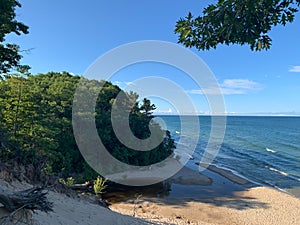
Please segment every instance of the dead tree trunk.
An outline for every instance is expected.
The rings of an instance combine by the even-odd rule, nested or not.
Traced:
[[[1,189],[0,190],[0,203],[2,203],[6,209],[12,212],[21,208],[26,209],[33,210],[31,211],[39,210],[45,212],[47,212],[52,211],[53,205],[53,203],[48,201],[47,196],[46,198],[47,193],[43,188],[39,187],[33,187],[35,188],[28,189],[23,191],[13,192]]]

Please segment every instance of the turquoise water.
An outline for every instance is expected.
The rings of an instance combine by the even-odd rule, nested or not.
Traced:
[[[212,164],[232,170],[254,182],[284,190],[300,198],[300,117],[262,117],[230,116],[227,121],[225,136],[223,143],[219,152]],[[211,117],[207,116],[199,116],[200,126],[200,139],[193,155],[193,159],[189,161],[188,165],[192,165],[200,160],[207,144],[210,133],[211,125]],[[179,139],[181,127],[180,122],[180,117],[176,116],[158,116],[163,119],[176,142]],[[186,122],[185,126],[194,126],[194,124]],[[191,139],[195,137],[195,134],[191,133],[189,135]],[[189,141],[185,137],[186,144],[188,147]]]

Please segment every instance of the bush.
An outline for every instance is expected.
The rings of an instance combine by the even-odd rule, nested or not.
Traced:
[[[103,179],[102,177],[98,176],[96,180],[95,179],[93,188],[96,195],[98,196],[104,193],[105,193],[104,190],[107,186],[106,184],[107,180],[108,179]]]
[[[59,182],[65,185],[72,185],[76,182],[75,181],[73,177],[68,177],[66,180],[62,178],[59,179]]]

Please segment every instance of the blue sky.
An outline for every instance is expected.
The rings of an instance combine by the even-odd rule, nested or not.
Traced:
[[[31,65],[33,74],[51,71],[66,71],[82,75],[95,59],[117,46],[136,41],[147,40],[159,40],[177,43],[177,37],[173,32],[176,21],[181,17],[185,17],[190,10],[193,14],[200,14],[202,10],[210,1],[201,1],[183,0],[179,1],[169,0],[160,1],[156,0],[148,1],[133,0],[127,1],[120,0],[102,1],[97,0],[79,1],[54,0],[50,1],[29,1],[21,0],[22,8],[18,10],[18,18],[30,27],[30,34],[21,36],[9,35],[6,40],[18,43],[24,49],[32,49],[29,54],[24,54],[23,63]],[[202,58],[206,64],[210,67],[223,91],[227,112],[234,114],[300,114],[300,41],[300,14],[297,13],[295,22],[284,27],[276,27],[270,34],[273,40],[273,45],[270,51],[256,52],[251,52],[248,46],[219,46],[217,50],[203,51],[191,50]],[[177,82],[189,95],[193,101],[199,113],[209,113],[209,108],[202,90],[192,84],[189,78],[176,69],[166,66],[145,63],[127,68],[119,72],[111,80],[122,87],[138,78],[151,75],[162,76]],[[175,112],[171,105],[159,99],[153,99],[160,113]]]

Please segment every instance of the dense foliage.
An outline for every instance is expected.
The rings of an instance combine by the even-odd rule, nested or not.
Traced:
[[[218,0],[217,4],[212,4],[205,8],[202,16],[194,17],[190,12],[186,18],[181,18],[176,25],[175,31],[179,36],[178,42],[183,44],[187,47],[195,47],[199,50],[208,50],[212,48],[216,48],[218,44],[238,44],[242,45],[246,44],[250,45],[251,50],[256,50],[269,49],[272,41],[268,34],[268,33],[275,25],[285,25],[294,20],[295,13],[297,12],[300,4],[300,0]]]
[[[73,135],[72,122],[72,106],[74,94],[78,83],[82,77],[76,76],[72,76],[66,72],[62,73],[52,73],[34,75],[27,78],[15,75],[9,76],[0,81],[0,108],[1,148],[0,157],[2,161],[13,159],[23,163],[32,164],[37,168],[43,168],[49,173],[56,174],[66,177],[72,175],[82,180],[87,179],[94,179],[97,175],[85,162],[79,151]],[[142,152],[129,149],[118,141],[111,126],[111,108],[115,98],[122,89],[105,81],[104,86],[99,95],[96,106],[96,124],[99,135],[105,145],[114,156],[126,163],[137,165],[148,165],[160,161],[170,155],[175,144],[168,133],[161,145],[151,151]],[[150,135],[148,126],[150,121],[153,117],[150,112],[155,107],[146,98],[140,105],[136,101],[138,96],[133,93],[126,93],[131,99],[130,105],[134,104],[130,117],[130,123],[133,133],[140,138],[145,138]],[[100,81],[93,81],[96,85]]]
[[[24,34],[28,34],[28,26],[20,22],[15,19],[16,15],[15,11],[16,7],[21,7],[21,5],[18,1],[14,0],[1,0],[0,3],[0,74],[9,72],[12,69],[19,69],[22,67],[19,62],[22,57],[20,54],[19,47],[18,45],[9,43],[5,43],[5,37],[7,34],[14,33],[18,35]]]

